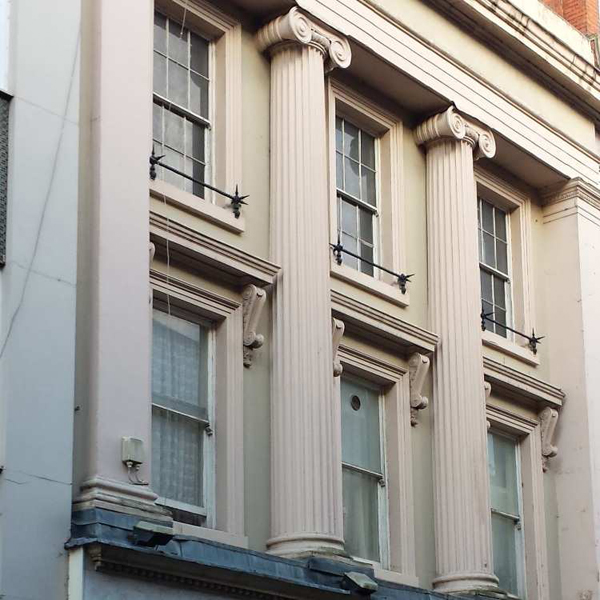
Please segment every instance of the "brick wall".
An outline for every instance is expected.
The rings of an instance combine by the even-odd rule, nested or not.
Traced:
[[[599,32],[599,17],[598,4],[599,0],[541,0],[547,5],[564,18],[584,34],[595,34]]]

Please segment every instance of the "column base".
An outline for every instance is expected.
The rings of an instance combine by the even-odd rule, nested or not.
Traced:
[[[83,482],[80,487],[81,493],[73,499],[73,505],[74,511],[96,508],[134,515],[142,517],[151,518],[155,521],[164,521],[172,524],[172,518],[169,511],[155,503],[158,496],[147,486],[138,486],[102,477],[94,477]]]
[[[496,576],[492,574],[480,573],[456,573],[451,575],[443,576],[434,579],[433,586],[435,591],[450,594],[454,594],[471,595],[477,593],[496,594],[501,593],[498,587],[498,580]]]
[[[319,556],[340,557],[349,558],[344,549],[344,544],[343,539],[334,536],[315,534],[296,534],[298,535],[280,536],[270,539],[267,543],[268,553],[289,558],[306,558],[317,555]]]

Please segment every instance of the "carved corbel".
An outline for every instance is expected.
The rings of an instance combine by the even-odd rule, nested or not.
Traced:
[[[558,454],[558,448],[552,444],[555,430],[558,419],[558,410],[546,406],[539,414],[541,439],[541,446],[543,472],[546,472],[548,467],[548,460]]]
[[[427,357],[418,353],[414,353],[409,360],[410,401],[411,415],[411,425],[415,427],[418,423],[418,411],[427,407],[429,403],[429,399],[422,395],[422,391],[426,376],[430,366],[430,359]]]
[[[332,339],[333,361],[333,373],[334,377],[339,377],[343,371],[343,367],[338,357],[338,350],[344,333],[345,327],[344,323],[340,320],[336,319],[332,317]]]
[[[486,405],[488,401],[491,394],[491,385],[488,381],[484,381],[483,385],[484,389],[484,401]],[[488,418],[487,420],[486,418],[487,431],[491,428],[491,423]]]
[[[253,351],[263,345],[264,341],[264,336],[256,332],[257,325],[266,301],[266,291],[254,285],[248,285],[244,290],[242,295],[243,305],[243,361],[245,367],[251,367],[253,356]]]

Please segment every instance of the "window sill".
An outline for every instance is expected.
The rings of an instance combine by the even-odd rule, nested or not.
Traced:
[[[150,180],[150,194],[159,201],[165,199],[168,204],[181,208],[187,212],[207,221],[214,223],[226,229],[235,233],[243,233],[245,230],[245,220],[243,215],[236,219],[231,209],[223,207],[213,204],[209,201],[193,195],[161,180],[156,179],[155,181]]]
[[[409,575],[385,569],[375,565],[374,574],[377,579],[398,584],[419,587],[419,578],[415,575]]]
[[[195,537],[228,545],[248,549],[248,537],[242,536],[218,530],[201,527],[178,522],[173,522],[173,530],[176,535],[182,535],[191,537]]]
[[[482,331],[482,339],[483,345],[490,348],[517,359],[527,364],[534,366],[539,366],[540,362],[539,358],[527,347],[523,347],[512,341],[506,339],[490,331]]]
[[[331,259],[330,273],[332,277],[348,283],[358,288],[366,291],[384,299],[403,308],[408,307],[410,303],[410,292],[407,290],[406,294],[402,294],[398,287],[360,272],[354,269],[344,265],[338,265],[333,257]]]

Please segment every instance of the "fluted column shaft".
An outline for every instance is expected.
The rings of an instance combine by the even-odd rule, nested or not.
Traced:
[[[432,329],[440,334],[440,343],[433,362],[433,384],[435,529],[437,574],[434,584],[439,591],[460,592],[496,587],[497,581],[492,571],[489,487],[487,465],[486,430],[480,322],[480,296],[477,233],[477,205],[473,166],[474,154],[493,156],[495,148],[491,133],[475,127],[451,109],[436,116],[417,128],[417,141],[427,146],[427,192],[430,320]]]
[[[272,444],[272,537],[269,542],[269,550],[278,554],[334,553],[343,551],[341,477],[341,441],[339,408],[333,401],[332,345],[329,270],[327,173],[326,169],[325,58],[335,64],[344,48],[350,49],[341,40],[328,38],[295,8],[287,15],[266,26],[258,35],[258,44],[271,52],[271,168],[272,256],[281,267],[275,286],[273,300],[273,362],[271,424]],[[338,56],[331,56],[337,47]]]

